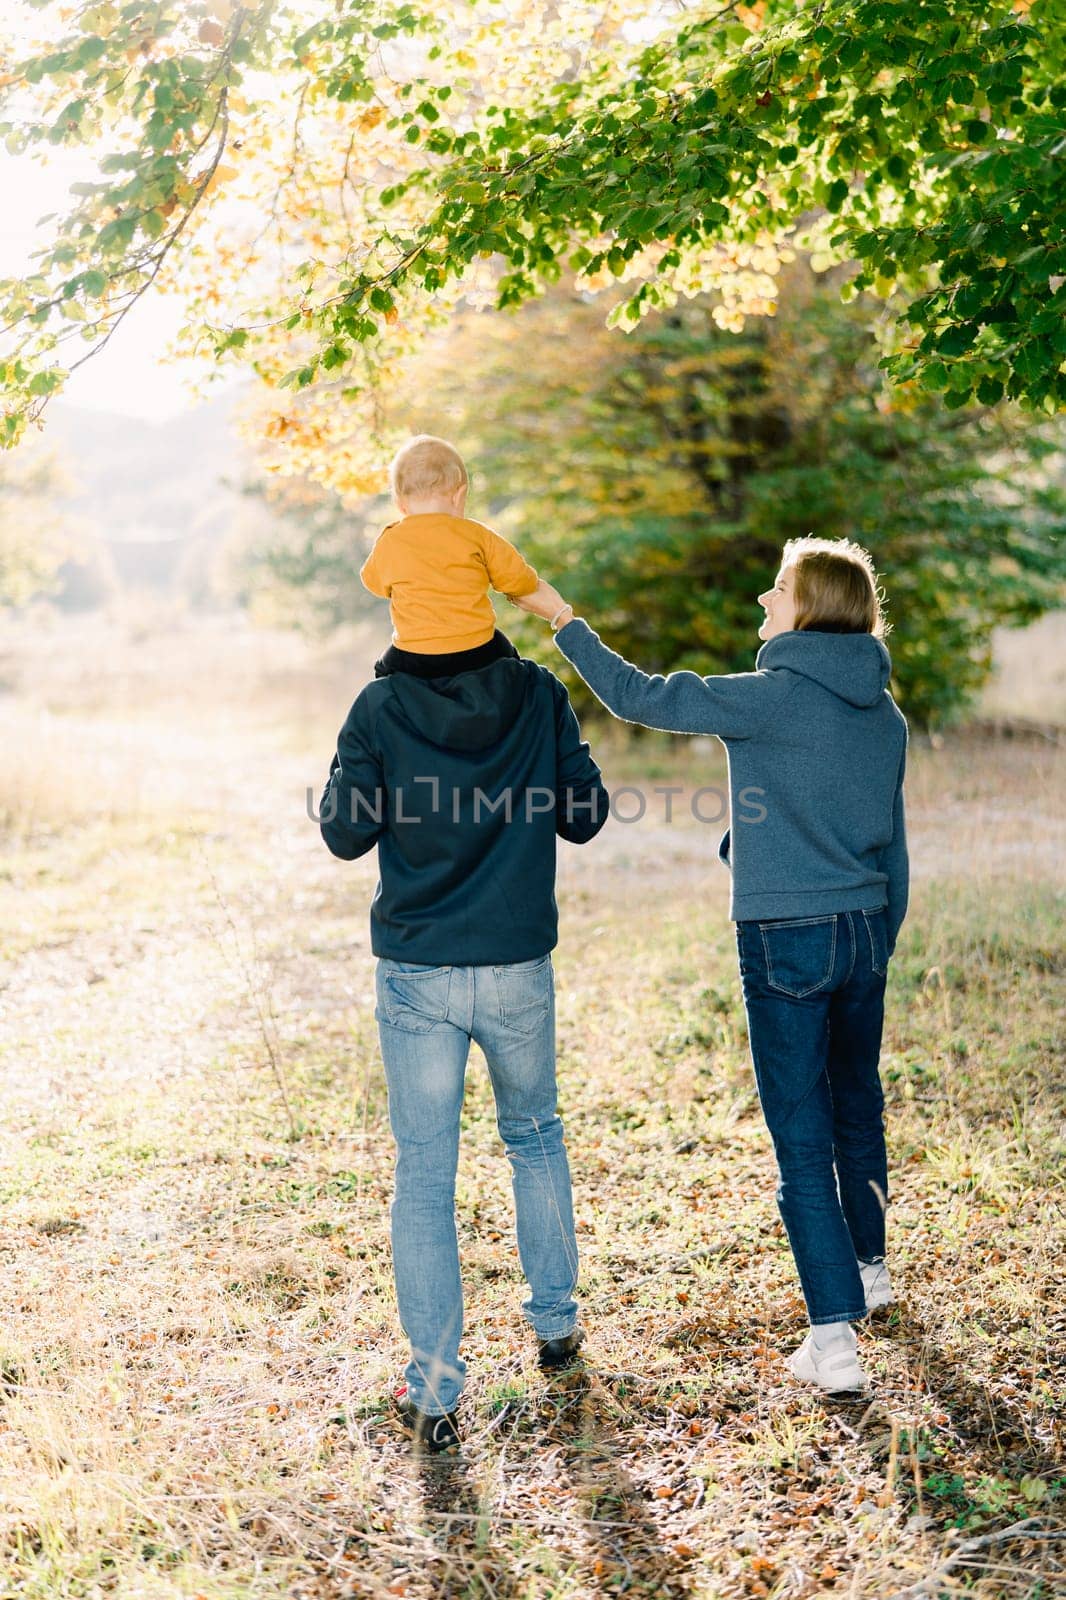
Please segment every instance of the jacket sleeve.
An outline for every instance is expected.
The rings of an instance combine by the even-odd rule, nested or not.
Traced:
[[[553,692],[555,696],[556,758],[555,814],[557,834],[567,841],[578,844],[588,843],[600,830],[608,818],[609,800],[598,765],[591,756],[589,744],[582,740],[578,722],[564,685],[553,677]]]
[[[383,553],[380,547],[380,537],[375,544],[360,571],[360,578],[365,588],[372,594],[380,598],[389,598],[391,584],[387,583],[382,570],[383,564]]]
[[[907,746],[905,741],[902,753],[893,806],[891,842],[882,849],[879,858],[879,870],[887,874],[887,903],[886,916],[889,955],[893,955],[899,931],[906,914],[909,896],[909,858],[907,845],[903,788],[906,763]]]
[[[606,646],[584,620],[574,619],[556,632],[556,644],[605,706],[620,719],[664,731],[746,738],[758,730],[781,701],[783,686],[774,674],[758,671],[747,673],[703,677],[693,671],[676,671],[666,676],[645,674]]]
[[[369,852],[385,829],[387,812],[387,796],[380,757],[373,748],[369,716],[361,696],[353,706],[340,732],[319,808],[320,830],[324,841],[332,854],[343,860],[353,860]]]
[[[490,529],[486,529],[484,547],[485,562],[491,586],[498,592],[510,596],[523,596],[533,593],[540,580],[536,571],[509,542]]]

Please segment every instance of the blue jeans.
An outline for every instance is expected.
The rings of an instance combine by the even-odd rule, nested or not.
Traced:
[[[812,1325],[857,1319],[866,1313],[858,1262],[883,1258],[888,1182],[879,1063],[888,957],[885,910],[862,909],[800,918],[736,922],[736,937],[752,1060],[765,1119],[773,1140],[779,1170],[778,1205],[791,1245]]]
[[[412,1348],[405,1375],[410,1399],[426,1414],[451,1412],[464,1386],[466,1366],[457,1353],[463,1327],[463,1301],[455,1217],[455,1188],[465,1071],[471,1039],[483,1049],[495,1097],[498,1128],[511,1164],[519,1257],[531,1292],[521,1308],[540,1339],[563,1337],[576,1326],[577,1306],[574,1296],[578,1265],[569,1168],[556,1103],[554,977],[550,956],[499,966],[425,966],[380,959],[376,975],[378,1023],[388,1089],[389,1116],[397,1151],[391,1230],[393,1262],[400,1322]]]

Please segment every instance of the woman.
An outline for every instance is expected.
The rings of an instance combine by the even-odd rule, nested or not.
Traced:
[[[884,1259],[888,1186],[879,1062],[887,968],[908,903],[908,868],[903,799],[907,725],[887,689],[891,667],[876,575],[868,553],[850,541],[807,538],[787,542],[775,586],[757,597],[765,612],[755,672],[703,677],[690,671],[648,676],[607,648],[556,591],[520,605],[550,620],[559,648],[610,711],[624,720],[667,731],[719,736],[728,752],[732,817],[718,853],[732,874],[731,904],[754,1071],[779,1170],[778,1203],[793,1252],[812,1327],[788,1363],[796,1376],[831,1391],[865,1387],[852,1322],[894,1299]]]

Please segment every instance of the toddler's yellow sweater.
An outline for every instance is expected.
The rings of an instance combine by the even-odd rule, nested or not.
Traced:
[[[496,620],[488,588],[516,597],[530,594],[538,587],[538,574],[510,543],[478,520],[442,513],[419,513],[406,516],[382,529],[359,575],[370,593],[390,600],[394,645],[415,653],[448,653],[476,647],[492,638]]]

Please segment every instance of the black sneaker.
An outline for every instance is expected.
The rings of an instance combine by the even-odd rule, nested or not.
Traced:
[[[583,1328],[578,1324],[569,1334],[559,1338],[538,1341],[539,1348],[538,1363],[542,1370],[561,1370],[571,1365],[583,1344],[585,1336]]]
[[[445,1414],[429,1414],[422,1411],[409,1399],[406,1385],[401,1385],[394,1393],[393,1399],[396,1412],[402,1424],[415,1444],[432,1453],[442,1452],[458,1446],[460,1442],[456,1412]]]

